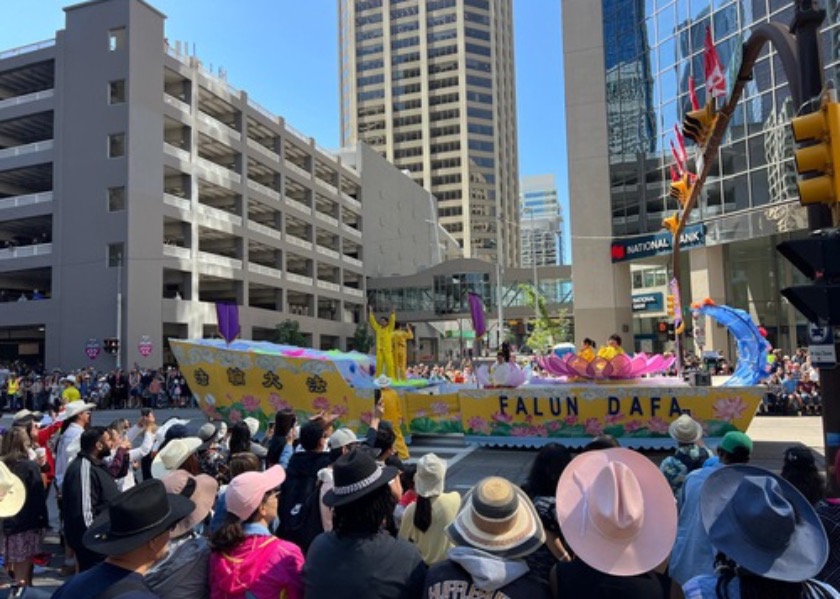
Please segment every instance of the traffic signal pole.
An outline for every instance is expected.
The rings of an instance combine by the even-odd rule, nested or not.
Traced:
[[[826,16],[825,10],[816,7],[814,0],[798,0],[791,31],[796,37],[799,83],[803,98],[807,101],[801,108],[800,114],[806,114],[818,110],[818,100],[824,89],[819,39],[819,28]],[[830,369],[820,369],[819,382],[822,401],[822,419],[827,474],[833,464],[840,445],[840,383],[840,369],[836,368]],[[809,204],[807,208],[808,224],[811,231],[832,227],[834,224],[831,209],[827,204]],[[828,475],[826,479],[830,492],[837,493],[840,489],[834,476]],[[840,350],[840,346],[835,342],[835,354]],[[833,140],[834,143],[840,143],[840,140]]]

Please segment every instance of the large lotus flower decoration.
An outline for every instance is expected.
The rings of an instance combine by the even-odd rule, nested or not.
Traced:
[[[643,353],[638,353],[631,357],[625,354],[620,354],[610,359],[598,357],[590,362],[574,354],[567,354],[562,357],[551,355],[542,356],[538,358],[539,365],[548,372],[556,376],[577,377],[591,379],[630,379],[649,374],[659,373],[668,370],[675,360],[674,356],[666,357],[660,354],[649,356]]]
[[[524,384],[527,380],[527,372],[513,363],[505,381],[500,383],[495,383],[487,365],[480,366],[476,371],[476,381],[483,387],[495,386],[510,387],[517,387]]]

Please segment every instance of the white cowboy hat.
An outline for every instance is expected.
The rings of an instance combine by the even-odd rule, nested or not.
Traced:
[[[260,425],[259,420],[253,417],[248,417],[244,419],[245,424],[247,425],[250,432],[251,438],[253,439],[259,431]]]
[[[11,517],[17,514],[22,508],[26,499],[26,490],[21,479],[11,472],[4,462],[0,461],[0,517]]]
[[[202,444],[201,438],[196,437],[189,437],[180,439],[173,439],[157,454],[153,461],[151,469],[152,476],[157,479],[162,479],[174,472],[193,454],[195,453]]]
[[[392,383],[391,379],[387,376],[383,374],[378,377],[374,380],[374,384],[379,387],[382,388],[386,387],[390,387]]]
[[[70,374],[60,379],[60,382],[68,382],[74,385],[76,384],[77,380],[75,375]]]
[[[68,420],[82,413],[96,408],[96,403],[85,402],[81,400],[75,400],[66,404],[64,412],[59,416],[63,420]]]

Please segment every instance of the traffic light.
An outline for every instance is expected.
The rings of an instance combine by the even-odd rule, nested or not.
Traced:
[[[840,103],[824,100],[819,110],[790,120],[794,139],[798,146],[794,153],[796,166],[799,176],[798,186],[801,204],[832,203],[840,201],[840,177],[835,176],[835,165],[840,165]]]
[[[670,196],[676,199],[679,203],[681,207],[685,206],[691,194],[694,184],[692,175],[687,172],[682,175],[681,178],[671,183]]]
[[[666,311],[669,316],[673,317],[675,314],[675,299],[673,295],[670,294],[666,296]]]
[[[667,326],[667,339],[670,341],[675,341],[676,337],[675,328],[673,323],[668,323]]]
[[[119,351],[119,347],[120,343],[118,338],[107,338],[103,340],[104,349],[107,353],[116,355]]]
[[[707,103],[702,109],[687,112],[683,119],[683,134],[694,141],[699,147],[704,147],[709,139],[718,117],[713,100]]]
[[[796,268],[814,282],[810,284],[790,287],[781,290],[781,294],[800,312],[811,322],[821,325],[840,326],[840,248],[840,229],[825,229],[812,232],[807,238],[783,242],[777,246],[777,250]]]
[[[663,227],[669,231],[672,235],[676,235],[677,230],[679,223],[679,217],[678,213],[674,213],[671,217],[666,218],[662,220]]]

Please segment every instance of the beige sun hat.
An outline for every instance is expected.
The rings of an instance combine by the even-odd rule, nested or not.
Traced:
[[[4,462],[0,461],[0,517],[11,517],[17,514],[22,508],[26,499],[26,490],[21,479],[11,472]]]
[[[703,433],[702,425],[694,419],[688,414],[682,414],[669,425],[669,435],[680,444],[692,444],[697,442],[702,439]]]
[[[171,538],[177,538],[185,534],[206,518],[214,505],[219,485],[217,481],[207,474],[200,474],[194,477],[184,470],[177,470],[165,477],[162,481],[168,493],[184,496],[191,500],[195,505],[195,509],[175,526],[171,534]]]
[[[196,437],[188,437],[184,438],[171,440],[155,457],[152,464],[151,471],[153,477],[161,480],[176,470],[193,454],[197,451],[202,444],[201,438]]]

